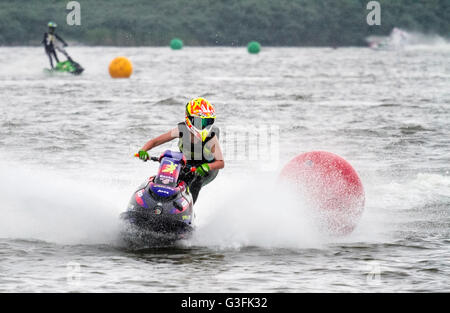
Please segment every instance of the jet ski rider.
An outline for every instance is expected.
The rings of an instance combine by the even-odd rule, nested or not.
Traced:
[[[186,158],[188,166],[196,167],[195,175],[190,175],[185,172],[180,172],[180,180],[186,182],[193,197],[195,203],[201,188],[209,183],[216,178],[220,169],[224,168],[224,162],[222,152],[219,143],[219,129],[214,124],[216,117],[214,106],[204,98],[196,98],[187,103],[184,122],[180,122],[176,127],[161,135],[148,141],[141,149],[138,154],[141,160],[147,161],[150,157],[147,151],[179,137],[178,147]]]
[[[45,50],[49,58],[52,70],[54,68],[53,63],[52,54],[58,64],[59,61],[58,57],[55,50],[55,49],[59,51],[65,55],[70,62],[72,60],[63,47],[68,47],[68,44],[55,32],[57,25],[56,23],[50,21],[48,24],[48,32],[45,32],[42,42],[44,44]],[[63,46],[61,48],[61,43]]]

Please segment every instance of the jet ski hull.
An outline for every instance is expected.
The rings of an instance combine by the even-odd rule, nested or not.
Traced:
[[[160,242],[173,241],[185,238],[190,234],[193,229],[192,223],[194,218],[193,205],[193,198],[185,182],[177,180],[182,166],[176,156],[173,159],[171,154],[167,157],[162,158],[159,170],[158,175],[152,177],[138,188],[134,193],[129,203],[127,210],[121,214],[121,218],[125,223],[128,234],[127,238],[133,240],[133,235],[137,241],[149,241],[149,244],[154,244],[153,239],[157,238]]]

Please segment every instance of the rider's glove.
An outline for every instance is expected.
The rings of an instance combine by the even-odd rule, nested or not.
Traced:
[[[146,162],[150,158],[148,153],[146,153],[148,152],[144,150],[140,150],[138,154],[139,154],[139,158],[143,161]]]
[[[64,42],[63,47],[68,47],[68,45],[69,44],[65,43]]]
[[[208,164],[209,163],[205,163],[196,168],[196,174],[203,177],[207,175],[210,170],[210,168]]]

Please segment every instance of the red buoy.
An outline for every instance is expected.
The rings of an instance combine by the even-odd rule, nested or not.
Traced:
[[[323,151],[314,151],[299,155],[286,164],[281,173],[281,178],[288,181],[293,186],[295,191],[299,193],[314,210],[320,221],[321,226],[325,227],[327,232],[334,234],[344,235],[353,231],[363,211],[364,207],[365,198],[363,186],[358,175],[351,165],[344,159],[332,153]]]

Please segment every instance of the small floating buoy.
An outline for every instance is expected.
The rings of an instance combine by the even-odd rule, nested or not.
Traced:
[[[249,41],[247,48],[249,53],[252,54],[257,54],[259,53],[261,49],[261,45],[257,42],[255,41],[251,41],[250,43]]]
[[[114,78],[128,78],[132,75],[133,67],[131,61],[125,57],[122,56],[114,58],[109,65],[109,72],[111,77]]]
[[[183,42],[182,40],[178,38],[175,38],[171,40],[170,45],[171,49],[175,50],[179,50],[183,48]]]

